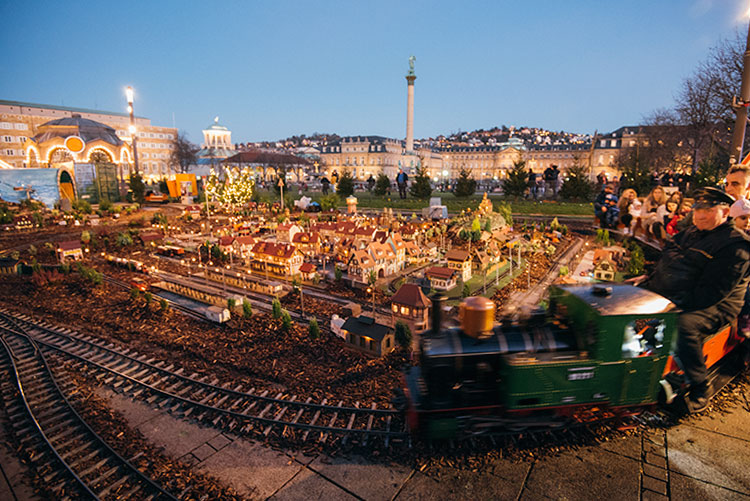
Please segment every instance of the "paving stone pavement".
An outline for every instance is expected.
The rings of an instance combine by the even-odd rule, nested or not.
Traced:
[[[281,452],[234,435],[173,417],[163,410],[153,410],[146,404],[102,388],[99,393],[135,427],[169,455],[191,464],[198,470],[214,476],[251,500],[368,500],[378,501],[511,499],[516,500],[555,499],[580,500],[598,499],[613,500],[731,500],[750,499],[750,409],[739,403],[722,412],[693,418],[669,429],[654,429],[624,437],[617,437],[597,445],[564,450],[557,455],[524,461],[495,460],[479,472],[442,466],[431,466],[419,472],[410,465],[376,462],[364,457],[307,456],[290,451]],[[0,474],[0,499],[34,499],[28,484],[8,485],[7,478]],[[12,457],[2,445],[6,438],[0,436],[0,464],[6,476]]]

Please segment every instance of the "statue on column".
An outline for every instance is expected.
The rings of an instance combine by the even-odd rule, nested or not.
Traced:
[[[409,71],[408,75],[413,75],[416,73],[414,73],[416,57],[412,55],[409,58]]]

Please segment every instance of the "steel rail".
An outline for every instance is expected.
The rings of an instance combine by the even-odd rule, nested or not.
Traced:
[[[87,345],[133,363],[138,364],[163,375],[173,377],[184,383],[252,402],[271,404],[297,411],[304,410],[308,411],[391,418],[399,416],[399,412],[393,409],[376,409],[327,405],[287,400],[241,392],[197,380],[190,377],[175,373],[137,358],[85,340],[21,319],[21,321],[31,324],[36,328],[56,336],[64,337],[75,343]],[[41,340],[36,340],[40,345],[59,352],[133,383],[163,397],[208,411],[226,415],[241,421],[250,421],[267,425],[282,426],[330,433],[379,436],[385,436],[395,439],[408,436],[405,432],[338,428],[330,426],[317,426],[291,421],[282,421],[274,419],[243,414],[239,412],[206,404],[174,394],[99,363],[52,343]],[[8,320],[9,314],[0,309],[0,316]],[[169,386],[175,386],[172,381]]]
[[[21,333],[15,332],[11,333],[26,338],[35,349],[38,354],[39,358],[55,389],[65,404],[67,408],[92,437],[94,442],[98,442],[99,446],[129,469],[130,473],[135,475],[137,481],[145,482],[147,487],[149,487],[156,492],[159,497],[163,496],[169,499],[177,499],[165,490],[128,461],[112,448],[105,440],[101,438],[79,414],[62,391],[41,349],[39,349],[37,341],[20,326],[16,322],[16,326],[21,329]],[[7,328],[0,326],[8,332],[11,332]]]

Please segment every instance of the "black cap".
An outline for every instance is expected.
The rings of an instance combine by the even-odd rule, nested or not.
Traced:
[[[695,203],[693,204],[693,208],[706,208],[718,205],[730,205],[734,203],[734,198],[723,191],[719,189],[711,187],[705,187],[697,190],[694,194]]]

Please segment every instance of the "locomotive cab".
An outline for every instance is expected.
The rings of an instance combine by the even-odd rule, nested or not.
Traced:
[[[505,402],[508,409],[519,410],[551,406],[564,414],[566,406],[592,405],[623,406],[655,403],[658,392],[659,379],[669,356],[676,331],[678,309],[669,300],[655,293],[625,284],[614,284],[607,287],[583,285],[553,286],[550,290],[549,321],[567,323],[574,338],[575,350],[567,361],[552,353],[518,353],[507,357],[503,375],[506,381]]]

